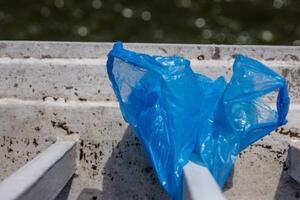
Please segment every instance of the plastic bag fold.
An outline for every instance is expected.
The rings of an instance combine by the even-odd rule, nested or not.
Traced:
[[[137,53],[124,49],[121,42],[117,42],[108,55],[107,68],[108,75],[115,93],[119,102],[124,119],[133,127],[149,158],[161,185],[172,199],[182,199],[182,169],[189,159],[196,159],[200,163],[208,168],[220,186],[224,186],[234,163],[240,151],[278,127],[287,123],[286,116],[288,112],[289,100],[287,88],[285,80],[279,75],[261,63],[241,55],[237,55],[233,67],[233,74],[231,79],[227,84],[223,76],[213,80],[201,74],[197,74],[191,69],[189,61],[183,58],[174,56],[168,57],[146,55]],[[265,96],[277,92],[277,100],[276,107],[265,102]]]

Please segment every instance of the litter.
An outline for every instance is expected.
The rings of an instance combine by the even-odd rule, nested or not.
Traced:
[[[182,168],[190,160],[207,167],[220,187],[224,186],[238,154],[248,146],[283,124],[287,123],[286,116],[288,112],[289,104],[288,90],[285,80],[279,75],[261,63],[241,55],[237,55],[233,67],[233,74],[231,79],[227,84],[223,76],[213,80],[203,75],[195,73],[191,69],[189,60],[177,56],[165,57],[140,54],[124,49],[121,42],[117,42],[108,55],[107,67],[108,75],[115,93],[118,99],[124,119],[133,127],[151,162],[160,183],[172,199],[182,199]],[[278,92],[276,110],[264,102],[264,95]]]

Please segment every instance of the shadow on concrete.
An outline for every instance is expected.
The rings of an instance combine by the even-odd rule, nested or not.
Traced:
[[[293,200],[300,199],[300,184],[288,175],[288,170],[286,166],[287,165],[284,165],[279,182],[277,188],[276,193],[274,199],[277,200]]]
[[[102,191],[96,189],[86,188],[82,190],[77,200],[113,200],[126,199],[165,200],[169,199],[166,194],[160,186],[157,180],[154,172],[143,150],[143,148],[135,136],[132,128],[128,126],[122,139],[113,149],[113,151],[110,157],[106,163],[102,171],[103,177]]]
[[[87,188],[83,189],[77,199],[78,200],[96,200],[103,199],[102,196],[102,192],[100,190],[92,188]]]
[[[224,192],[231,189],[233,187],[233,183],[234,171],[235,165],[234,165],[228,178],[223,188],[222,187],[222,192]]]
[[[69,196],[72,183],[73,183],[74,176],[74,174],[71,178],[60,193],[58,195],[55,199],[56,200],[67,200]]]

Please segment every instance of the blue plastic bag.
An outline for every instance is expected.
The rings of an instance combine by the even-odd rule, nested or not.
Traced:
[[[201,93],[198,86],[197,77],[190,68],[190,61],[177,57],[151,57],[147,55],[139,54],[122,49],[122,43],[116,43],[112,51],[109,53],[107,67],[109,77],[112,83],[113,88],[120,103],[120,107],[125,120],[133,126],[137,135],[150,159],[160,183],[170,196],[175,198],[177,192],[181,193],[181,184],[182,168],[189,158],[194,149],[195,143],[199,128]]]
[[[220,77],[205,93],[204,106],[201,111],[207,110],[201,120],[201,128],[199,132],[196,150],[199,161],[203,163],[210,171],[220,186],[223,187],[229,175],[238,154],[248,146],[285,123],[287,123],[286,116],[288,112],[289,104],[289,100],[287,88],[285,80],[279,75],[259,62],[240,55],[238,55],[233,66],[233,75],[230,81],[225,87],[225,80]],[[264,96],[273,92],[278,92],[277,101],[277,111],[271,108],[268,104],[264,102]]]
[[[226,181],[239,152],[254,142],[279,126],[286,123],[286,116],[288,111],[289,101],[286,84],[283,78],[260,63],[240,55],[235,60],[232,80],[227,84],[224,78],[220,77],[214,81],[202,75],[194,73],[191,68],[188,60],[178,57],[171,57],[151,56],[137,53],[123,49],[122,43],[117,42],[108,56],[107,69],[114,91],[118,99],[123,116],[126,122],[131,124],[143,146],[154,168],[160,183],[172,199],[182,199],[182,169],[189,159],[196,159],[208,168],[218,183],[222,187]],[[277,107],[277,112],[263,102],[263,96],[278,90]]]

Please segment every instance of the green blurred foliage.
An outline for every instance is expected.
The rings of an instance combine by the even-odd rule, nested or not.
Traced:
[[[170,0],[153,0],[149,1],[135,0],[127,1],[121,0],[9,0],[0,0],[0,40],[39,40],[72,41],[96,41],[107,42],[119,40],[127,42],[157,42],[180,43],[207,43],[230,44],[264,44],[299,45],[300,39],[300,0],[294,0]]]

